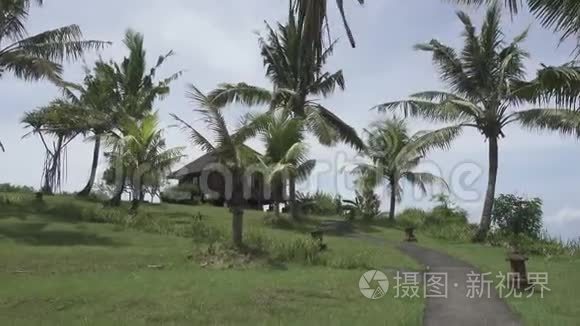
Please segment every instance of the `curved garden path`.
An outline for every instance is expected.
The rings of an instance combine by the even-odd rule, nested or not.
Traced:
[[[483,297],[468,298],[467,275],[471,272],[479,273],[476,268],[458,259],[434,250],[424,248],[412,243],[404,243],[399,245],[400,250],[425,266],[430,272],[439,273],[447,273],[448,294],[447,298],[427,298],[424,316],[424,326],[466,326],[470,325],[483,326],[517,326],[522,325],[518,317],[512,312],[507,304],[497,295],[492,286],[488,297],[486,288]]]
[[[443,253],[430,249],[422,247],[414,243],[395,243],[379,237],[354,232],[351,226],[343,221],[329,220],[322,223],[323,228],[334,231],[338,234],[372,242],[376,244],[391,244],[424,266],[426,270],[432,273],[447,273],[447,298],[427,298],[423,322],[424,326],[518,326],[522,325],[517,315],[511,311],[510,307],[501,299],[491,286],[488,293],[487,287],[482,297],[468,298],[468,274],[473,272],[479,273],[478,269],[467,263]]]

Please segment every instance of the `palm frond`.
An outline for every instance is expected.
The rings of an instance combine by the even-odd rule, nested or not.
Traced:
[[[220,108],[233,103],[237,103],[250,106],[263,105],[269,104],[272,100],[272,92],[268,90],[258,87],[246,84],[245,83],[231,84],[224,83],[219,85],[216,89],[210,92],[207,96],[210,100],[212,105]]]
[[[571,135],[575,137],[580,137],[580,111],[564,109],[533,109],[529,110],[523,111],[517,113],[518,121],[525,127],[534,130],[546,130],[555,131],[565,135]]]
[[[190,136],[191,141],[198,146],[199,146],[206,152],[210,152],[215,150],[215,148],[207,138],[206,138],[192,126],[188,123],[174,114],[170,114],[180,125],[181,129],[185,132],[187,132]]]
[[[423,194],[427,194],[427,185],[435,185],[444,187],[445,189],[449,189],[449,186],[443,178],[436,176],[430,173],[415,172],[408,171],[402,174],[402,176],[404,179],[412,185],[419,188]]]
[[[306,107],[306,113],[308,122],[311,127],[319,137],[322,136],[322,143],[332,143],[332,138],[340,140],[350,145],[359,150],[365,149],[364,142],[359,137],[355,129],[346,123],[333,113],[322,105],[314,103],[312,103]]]

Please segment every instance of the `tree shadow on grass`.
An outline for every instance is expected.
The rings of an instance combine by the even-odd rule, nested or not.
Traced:
[[[81,231],[55,230],[44,230],[50,224],[46,223],[16,223],[12,224],[0,225],[0,238],[8,238],[18,243],[36,246],[75,246],[79,245],[92,246],[104,246],[117,247],[122,246],[122,244],[108,237],[103,237],[93,233]]]

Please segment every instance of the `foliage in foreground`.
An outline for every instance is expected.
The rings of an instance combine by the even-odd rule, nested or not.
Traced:
[[[341,269],[367,269],[372,267],[377,258],[381,256],[381,247],[370,249],[365,247],[359,251],[345,252],[339,248],[322,251],[317,241],[313,240],[309,234],[275,237],[258,230],[250,230],[246,232],[244,246],[240,248],[232,243],[231,232],[226,225],[213,226],[201,212],[202,208],[195,214],[180,213],[188,220],[176,222],[167,216],[157,214],[145,208],[132,215],[127,207],[105,207],[94,202],[73,200],[67,201],[54,201],[48,198],[42,201],[33,198],[33,195],[12,194],[0,194],[0,209],[14,209],[32,214],[45,214],[63,221],[74,223],[80,222],[113,224],[122,229],[136,230],[152,234],[171,235],[191,239],[193,243],[191,258],[203,265],[218,268],[240,267],[248,263],[261,262],[291,262],[305,265],[324,266]]]

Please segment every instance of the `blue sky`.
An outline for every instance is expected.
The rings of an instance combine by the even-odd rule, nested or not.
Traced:
[[[163,68],[161,75],[185,69],[183,77],[173,84],[171,96],[156,105],[165,126],[172,124],[168,113],[176,113],[188,120],[195,121],[192,106],[184,96],[187,83],[193,83],[207,91],[220,82],[245,82],[267,86],[258,50],[256,33],[264,30],[264,20],[273,23],[286,18],[287,0],[203,1],[170,0],[80,1],[47,1],[43,8],[33,10],[28,25],[30,33],[73,23],[80,24],[86,37],[110,41],[114,44],[100,53],[103,58],[121,59],[125,53],[121,40],[126,29],[130,27],[143,33],[151,62],[159,55],[173,49],[176,53]],[[327,69],[332,70],[343,69],[347,82],[347,89],[325,100],[325,104],[360,131],[371,122],[386,117],[369,111],[372,106],[382,102],[401,99],[414,92],[445,88],[438,80],[428,54],[411,50],[414,44],[436,38],[449,45],[460,46],[462,26],[455,15],[455,7],[440,0],[369,0],[365,7],[354,6],[354,1],[347,1],[348,15],[359,46],[352,50],[343,36],[343,29],[334,13],[331,18],[332,35],[341,39]],[[503,193],[515,192],[544,199],[545,223],[550,233],[567,238],[580,237],[580,189],[575,186],[580,177],[576,162],[580,160],[580,145],[577,140],[553,135],[527,132],[514,125],[507,130],[507,136],[500,144],[500,165],[497,192]],[[7,77],[0,81],[4,105],[0,110],[0,137],[8,151],[0,154],[0,181],[39,186],[44,150],[36,138],[20,139],[26,133],[19,121],[24,112],[45,104],[59,94],[58,90],[47,82],[28,83]],[[473,221],[478,221],[487,175],[487,145],[478,133],[467,130],[449,152],[433,152],[424,168],[440,170],[444,177],[459,180],[463,172],[468,171],[467,178],[476,178],[463,192],[477,195],[456,197],[458,204],[468,210]],[[558,38],[537,25],[532,17],[523,14],[511,20],[506,13],[504,27],[508,39],[529,26],[530,35],[524,46],[533,55],[526,65],[531,78],[540,63],[555,65],[569,60],[572,47],[568,44],[558,45]],[[73,191],[82,187],[88,176],[92,146],[79,138],[68,149],[68,175],[64,190]],[[312,142],[311,155],[320,161],[319,171],[327,169],[337,172],[344,163],[354,159],[355,153],[347,147],[326,148]],[[307,189],[314,192],[317,188],[350,196],[349,186],[334,180],[346,178],[341,173],[318,173]],[[191,159],[201,152],[188,144],[187,137],[175,129],[166,129],[167,140],[173,146],[186,146]],[[66,64],[66,79],[79,82],[82,77],[82,63]],[[408,188],[402,206],[418,205],[427,207],[431,204],[428,198],[419,199]],[[233,107],[228,109],[227,116],[233,125],[247,108]],[[414,130],[437,127],[413,120],[410,124]],[[479,26],[482,11],[467,10]],[[97,56],[91,53],[84,58],[89,65]]]

